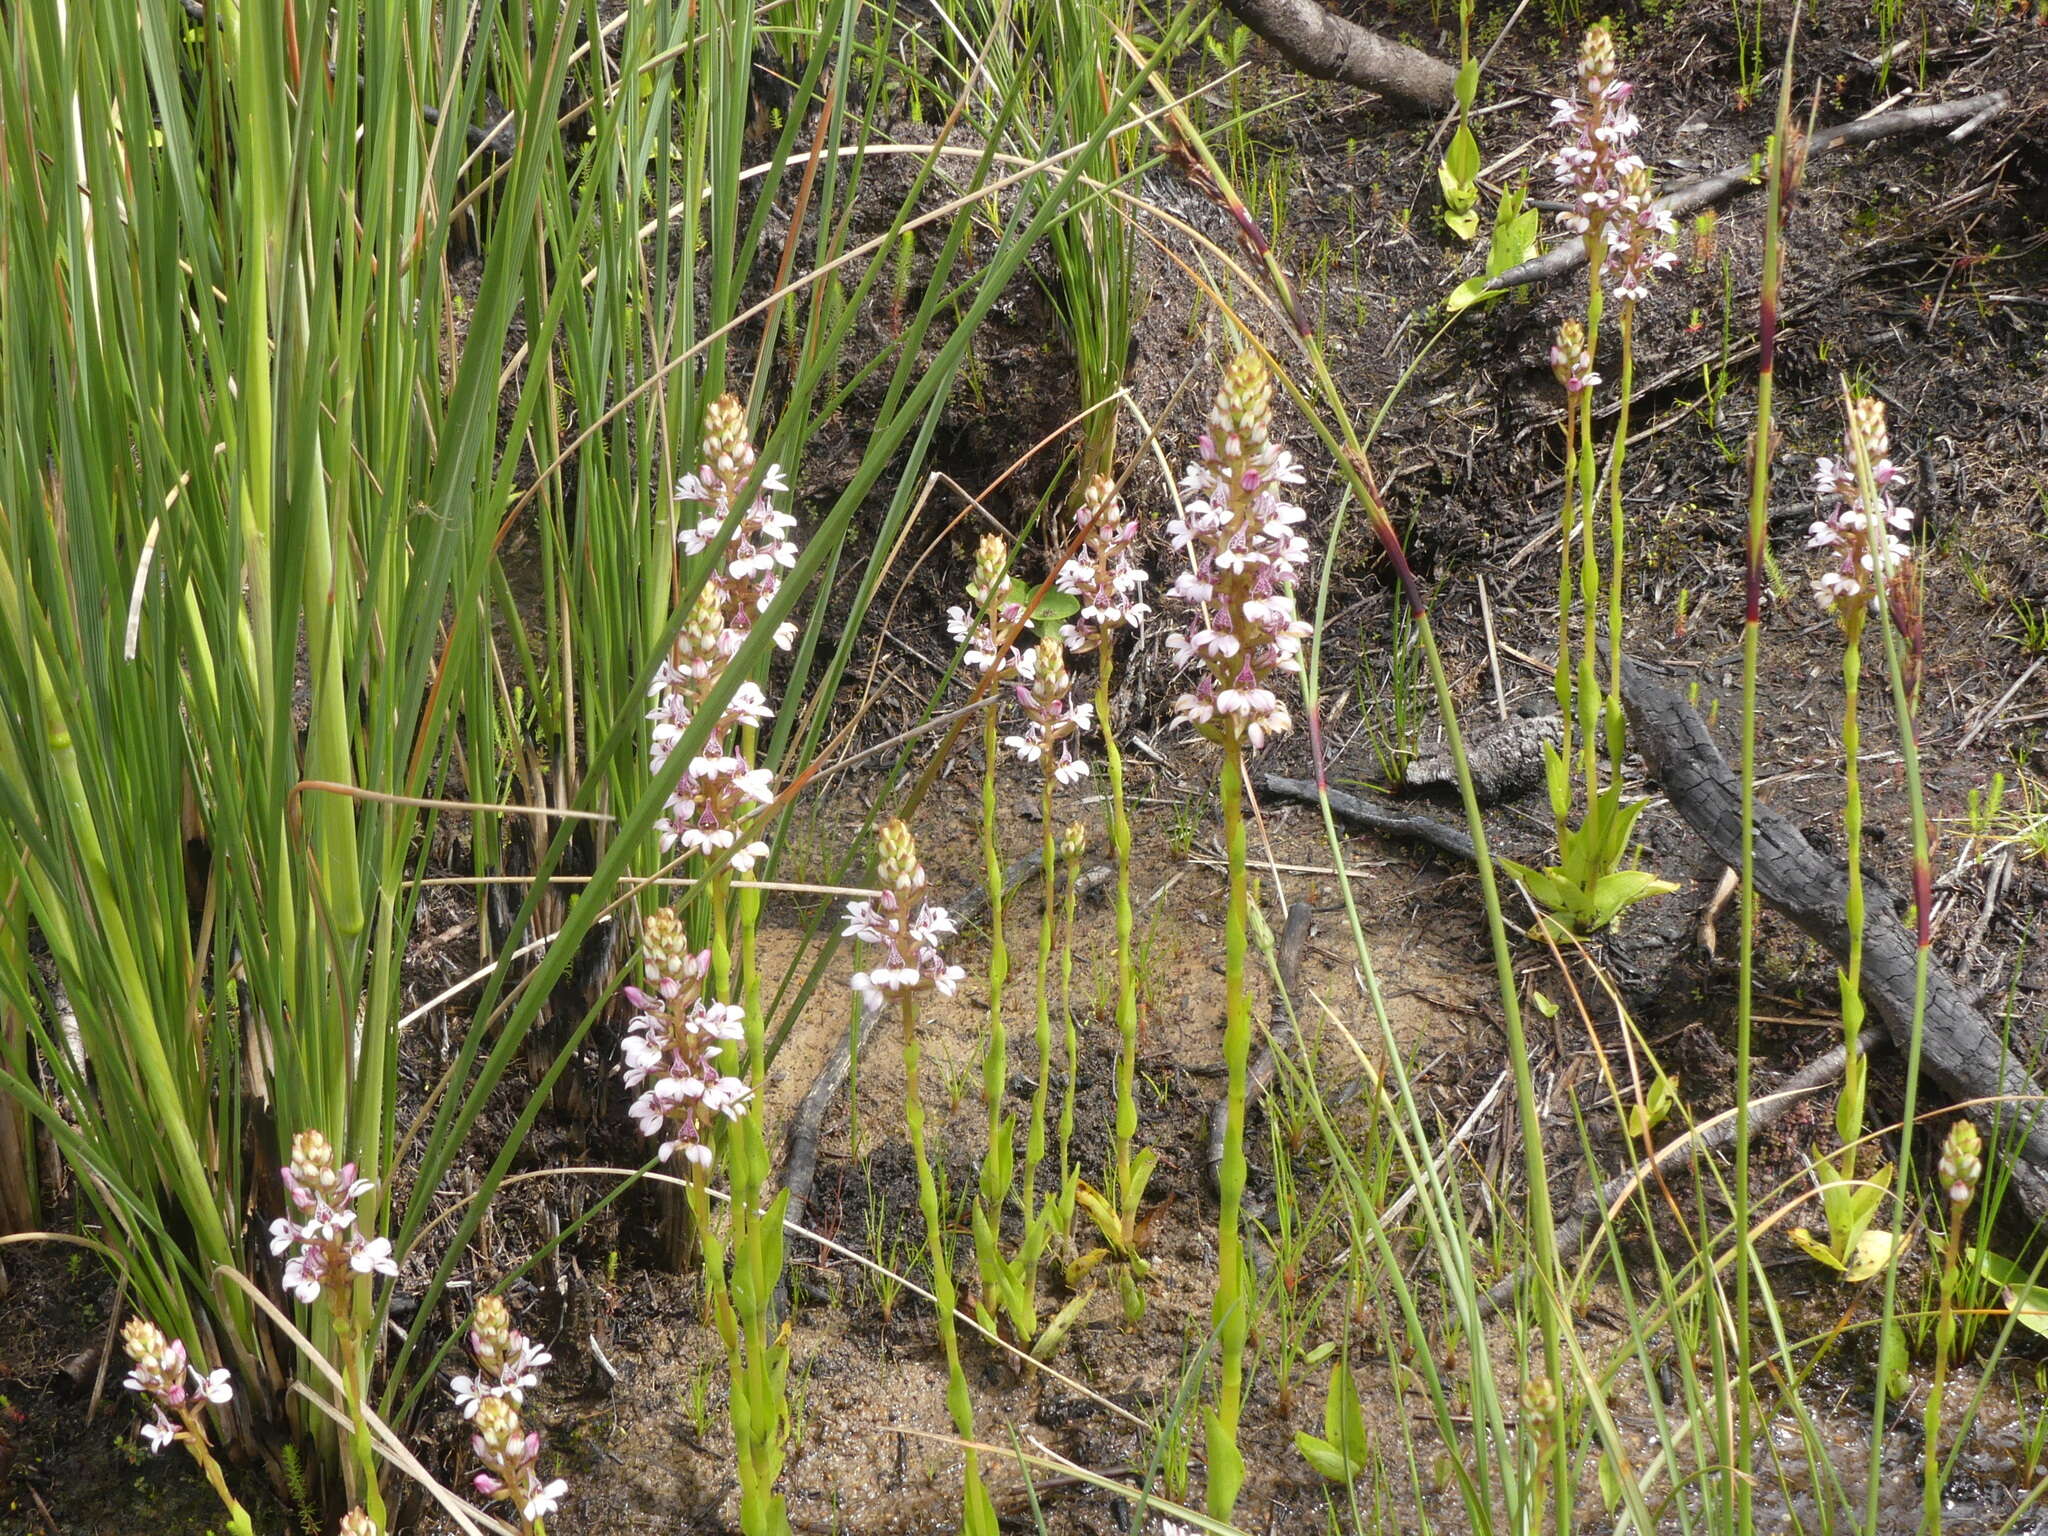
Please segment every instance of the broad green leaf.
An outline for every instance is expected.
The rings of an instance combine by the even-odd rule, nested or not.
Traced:
[[[1479,59],[1467,58],[1459,70],[1454,83],[1454,94],[1462,114],[1470,112],[1475,101],[1479,78]]]

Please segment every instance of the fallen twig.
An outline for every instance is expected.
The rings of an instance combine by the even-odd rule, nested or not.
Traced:
[[[1396,811],[1367,799],[1331,788],[1326,794],[1331,810],[1339,819],[1356,826],[1422,843],[1467,862],[1475,862],[1476,854],[1471,838],[1461,829],[1420,814]],[[1312,806],[1321,804],[1323,794],[1314,781],[1265,774],[1261,780],[1261,793],[1274,798]]]
[[[1966,98],[1911,107],[1818,131],[1809,143],[1808,159],[1833,150],[1859,146],[1900,133],[1926,131],[1961,123],[1958,134],[1975,130],[1982,122],[2011,105],[2009,93],[1999,91]],[[1754,159],[1686,184],[1659,198],[1656,205],[1679,217],[1764,185]],[[1574,238],[1489,280],[1484,291],[1503,291],[1561,276],[1584,265],[1586,257],[1583,239]]]

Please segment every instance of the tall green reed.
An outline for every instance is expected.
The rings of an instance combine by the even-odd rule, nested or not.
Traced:
[[[281,1414],[288,1361],[217,1266],[258,1270],[242,1226],[294,1128],[319,1126],[374,1180],[392,1160],[399,972],[419,894],[410,881],[433,821],[410,802],[437,784],[450,721],[470,682],[475,603],[505,498],[491,487],[502,343],[535,254],[529,221],[493,228],[456,356],[448,225],[418,213],[458,201],[462,142],[419,113],[421,80],[452,119],[475,116],[487,85],[532,124],[508,183],[531,202],[569,45],[552,12],[498,30],[496,15],[350,6],[318,20],[287,0],[262,1],[188,30],[167,12],[24,15],[15,40],[25,74],[4,110],[11,167],[4,207],[9,324],[0,351],[9,426],[0,591],[9,619],[2,655],[10,860],[77,1020],[77,1046],[57,1036],[30,977],[6,979],[66,1114],[10,1069],[4,1086],[48,1126],[110,1237],[142,1310],[242,1380],[225,1431],[241,1441]],[[86,99],[117,131],[77,137],[64,126]],[[85,620],[118,592],[130,622]],[[300,89],[338,56],[331,89]],[[381,1225],[386,1190],[363,1219]]]

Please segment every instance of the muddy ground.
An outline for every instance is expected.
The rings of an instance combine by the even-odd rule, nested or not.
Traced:
[[[1986,7],[1909,10],[1887,71],[1871,13],[1834,3],[1808,18],[1798,78],[1824,124],[1910,101],[2010,90],[2014,105],[1961,143],[1914,135],[1815,161],[1793,223],[1778,376],[1780,433],[1760,750],[1768,798],[1821,846],[1840,848],[1839,646],[1835,627],[1805,596],[1812,456],[1835,450],[1843,374],[1884,395],[1921,524],[1926,620],[1919,724],[1938,839],[1937,956],[2008,1014],[2017,1050],[2033,1056],[2048,1037],[2048,862],[1986,859],[1960,827],[1969,794],[1997,773],[2048,768],[2048,30]],[[1132,658],[1120,696],[1136,811],[1145,1015],[1141,1140],[1162,1150],[1145,1321],[1129,1328],[1107,1296],[1092,1302],[1057,1364],[1113,1405],[1150,1419],[1168,1409],[1206,1323],[1216,1255],[1202,1152],[1221,1054],[1221,886],[1211,759],[1170,727],[1171,682],[1157,626]],[[1422,360],[1381,430],[1374,457],[1426,583],[1465,719],[1476,723],[1548,695],[1554,612],[1558,399],[1543,358],[1551,331],[1583,296],[1569,281],[1513,296],[1461,323]],[[524,1322],[557,1356],[538,1414],[573,1493],[561,1531],[720,1531],[737,1506],[723,1429],[722,1370],[696,1291],[655,1264],[656,1200],[632,1194],[514,1292]],[[1629,647],[1697,677],[1703,706],[1733,717],[1761,198],[1733,200],[1641,311],[1630,477]],[[1286,71],[1254,48],[1242,99],[1269,104],[1252,135],[1279,192],[1278,248],[1325,333],[1347,397],[1369,417],[1436,327],[1421,312],[1477,266],[1434,219],[1432,129]],[[928,1310],[815,1243],[791,1242],[797,1435],[785,1481],[798,1530],[872,1533],[950,1529],[958,1460],[906,1431],[943,1432],[943,1371]],[[200,1532],[211,1519],[204,1487],[181,1461],[140,1456],[123,1402],[86,1417],[116,1296],[91,1265],[10,1249],[0,1323],[0,1533]],[[1428,1111],[1448,1130],[1485,1105],[1465,1145],[1514,1202],[1516,1158],[1489,953],[1470,871],[1400,844],[1356,836],[1346,847],[1396,1034]],[[1745,98],[1726,8],[1647,5],[1620,18],[1648,156],[1668,182],[1737,161],[1762,144],[1767,112]],[[810,1221],[822,1236],[922,1277],[897,1057],[886,1042],[861,1062],[854,1098],[829,1119]],[[1073,407],[1071,368],[1034,279],[1022,279],[980,341],[936,465],[969,487],[986,483]],[[1386,568],[1354,521],[1341,536],[1323,641],[1332,780],[1382,783],[1392,742],[1396,631]],[[1319,820],[1269,805],[1265,913],[1305,898],[1321,912],[1300,977],[1319,1078],[1353,1133],[1371,1112],[1355,1054],[1317,1019],[1325,1008],[1372,1039]],[[1178,463],[1229,338],[1171,263],[1147,253],[1131,388]],[[1104,1470],[1143,1470],[1153,1447],[1087,1391],[1012,1370],[979,1346],[969,1353],[982,1422]],[[1639,1022],[1701,1118],[1729,1103],[1733,912],[1714,955],[1693,947]],[[1515,177],[1545,150],[1545,94],[1563,83],[1576,18],[1524,15],[1496,55],[1481,139],[1490,180]],[[1833,1041],[1833,961],[1767,914],[1759,973],[1759,1070],[1789,1072]],[[1290,1436],[1320,1424],[1319,1376],[1281,1412],[1270,1371],[1258,1379],[1247,1427],[1247,1530],[1319,1528],[1324,1496]],[[928,1097],[954,1198],[971,1192],[983,1118],[977,1079],[985,989],[972,982],[929,1015]],[[1991,1529],[2026,1483],[2025,1428],[2042,1410],[2038,1341],[2021,1341],[1968,1451],[1953,1530]],[[609,1060],[622,1019],[610,1022],[524,1150],[521,1169],[636,1160]],[[1115,1036],[1101,1011],[1110,918],[1099,894],[1082,903],[1073,994],[1082,1020],[1077,1147],[1091,1169],[1106,1158]],[[935,888],[956,900],[977,884],[978,753],[963,742],[918,818]],[[874,657],[916,699],[931,693],[950,647],[935,619],[963,568],[941,550],[902,599]],[[608,1186],[596,1178],[533,1181],[506,1194],[468,1273],[486,1286]],[[1568,1011],[1538,1029],[1535,1064],[1565,1169],[1579,1163],[1567,1094],[1598,1099],[1596,1046],[1618,1038],[1597,1005],[1592,1033]],[[1906,890],[1907,808],[1895,733],[1875,700],[1865,714],[1869,855],[1892,890]],[[845,994],[833,984],[808,1006],[776,1064],[766,1104],[771,1138],[846,1025]],[[410,986],[422,1000],[474,966],[473,913],[451,896],[425,917]],[[794,879],[862,824],[876,786],[843,778],[800,817]],[[1012,1091],[1029,1094],[1035,892],[1012,906]],[[1669,814],[1651,810],[1645,856],[1696,910],[1719,872]],[[1416,1525],[1394,1423],[1423,1417],[1381,1370],[1365,1384],[1396,1492],[1390,1527]],[[1845,1478],[1862,1454],[1868,1374],[1850,1351],[1829,1383]],[[1082,1487],[1041,1490],[1053,1530],[1121,1533],[1129,1508]],[[1781,1244],[1766,1255],[1790,1304],[1834,1316],[1838,1285]],[[1798,1111],[1755,1150],[1761,1179],[1787,1178],[1827,1115]],[[468,1020],[459,1000],[416,1032],[407,1067],[424,1082]],[[1501,843],[1540,853],[1548,816],[1539,793],[1491,812]],[[1036,846],[1032,787],[1007,768],[1003,836],[1011,858]],[[1917,1515],[1917,1440],[1903,1427],[1887,1450],[1901,1530]],[[1325,460],[1296,424],[1315,533],[1329,538],[1336,504]],[[1146,191],[1227,243],[1225,222],[1167,172]],[[807,461],[800,496],[827,497],[843,455],[828,432]],[[1054,471],[1052,455],[996,506],[1018,526]],[[1570,996],[1541,946],[1517,957],[1528,988]],[[806,911],[771,910],[768,955],[793,953]],[[462,1469],[457,1436],[428,1431],[421,1451],[451,1481]],[[1271,1211],[1264,1117],[1254,1124],[1254,1204]],[[1399,29],[1440,48],[1443,19],[1409,6]],[[1896,1115],[1899,1069],[1876,1067],[1874,1114]],[[1126,491],[1148,516],[1168,505],[1149,468]],[[1311,771],[1299,736],[1267,755],[1273,772]],[[1617,1339],[1598,1305],[1582,1322],[1590,1345]],[[1002,1478],[1004,1512],[1029,1522],[1021,1484]],[[1415,749],[1438,740],[1418,687]],[[1462,1520],[1446,1492],[1425,1513],[1455,1530]],[[955,955],[977,976],[984,942],[972,934]],[[909,723],[880,708],[865,727],[878,737]],[[1768,4],[1763,35],[1782,38],[1787,8]],[[258,1518],[282,1532],[293,1518],[274,1502]],[[1092,861],[1107,847],[1091,797]],[[1815,1509],[1764,1510],[1774,1528]]]

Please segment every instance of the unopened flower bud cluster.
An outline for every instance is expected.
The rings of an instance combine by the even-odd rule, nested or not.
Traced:
[[[325,1295],[337,1305],[344,1304],[356,1275],[395,1275],[398,1269],[388,1237],[366,1237],[357,1225],[356,1201],[376,1188],[373,1181],[356,1177],[355,1163],[336,1166],[334,1149],[319,1130],[305,1130],[294,1136],[290,1161],[279,1173],[297,1217],[280,1217],[270,1224],[272,1255],[288,1255],[283,1281],[300,1303],[311,1305]]]
[[[1010,597],[1009,550],[999,534],[984,534],[977,546],[973,572],[966,586],[967,605],[948,608],[948,630],[956,643],[965,643],[964,663],[980,673],[993,673],[998,683],[1017,675],[1022,660],[1013,640],[1024,620],[1024,605]]]
[[[1937,1167],[1938,1181],[1951,1206],[1965,1206],[1972,1200],[1983,1175],[1982,1138],[1975,1126],[1966,1119],[1958,1119],[1944,1139]]]
[[[1272,435],[1272,379],[1257,353],[1246,350],[1230,361],[1200,442],[1200,456],[1183,478],[1184,514],[1168,523],[1173,547],[1185,553],[1189,564],[1175,579],[1170,594],[1191,615],[1186,632],[1168,636],[1168,650],[1183,668],[1199,669],[1195,685],[1175,701],[1176,717],[1216,740],[1232,736],[1254,751],[1292,727],[1291,716],[1273,688],[1282,675],[1299,673],[1307,626],[1297,615],[1292,589],[1308,554],[1301,507],[1282,498],[1283,488],[1304,482],[1294,458]]]
[[[524,1334],[512,1326],[509,1308],[501,1295],[486,1295],[478,1301],[469,1337],[470,1351],[477,1367],[474,1375],[456,1375],[451,1382],[452,1393],[465,1418],[474,1418],[483,1400],[503,1396],[516,1407],[523,1406],[525,1390],[538,1385],[540,1368],[552,1362],[550,1353],[534,1345]]]
[[[1089,775],[1089,763],[1073,754],[1073,738],[1092,727],[1093,705],[1072,700],[1072,677],[1067,667],[1062,642],[1057,638],[1047,638],[1025,656],[1021,671],[1026,680],[1015,685],[1015,693],[1028,721],[1023,733],[1005,738],[1005,744],[1025,762],[1042,765],[1062,785],[1072,784]]]
[[[745,1013],[740,1006],[706,999],[704,991],[710,968],[709,951],[690,951],[678,915],[668,908],[649,913],[643,928],[643,987],[626,986],[627,998],[638,1009],[621,1044],[623,1084],[643,1090],[628,1110],[644,1136],[658,1138],[657,1155],[664,1163],[679,1151],[693,1167],[708,1168],[715,1158],[709,1135],[720,1119],[738,1119],[745,1111],[752,1092],[744,1079],[722,1072],[720,1058],[726,1042],[745,1039]]]

